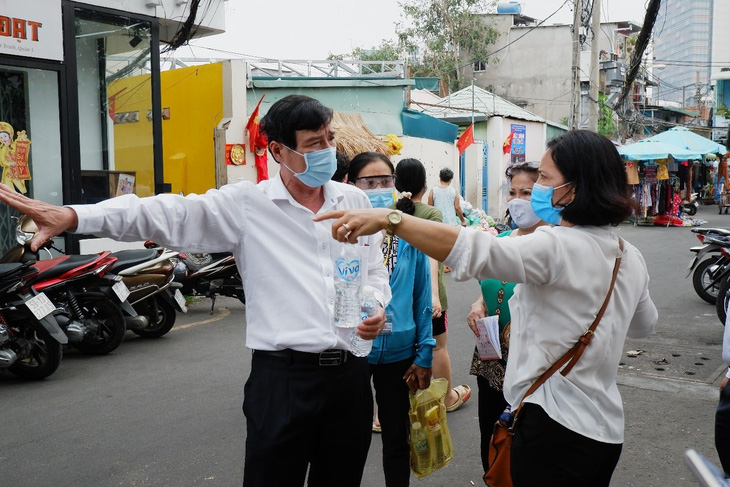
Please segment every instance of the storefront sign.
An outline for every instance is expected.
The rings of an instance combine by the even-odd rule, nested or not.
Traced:
[[[525,162],[526,158],[526,126],[519,124],[511,124],[511,131],[513,134],[511,144],[511,163]]]
[[[63,46],[61,0],[42,0],[24,1],[0,0],[0,54],[47,59],[63,61]]]

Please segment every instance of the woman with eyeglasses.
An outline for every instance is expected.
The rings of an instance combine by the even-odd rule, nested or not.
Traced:
[[[511,449],[511,479],[514,486],[608,486],[622,450],[624,435],[624,414],[616,377],[626,337],[642,338],[653,332],[658,313],[648,291],[649,278],[644,259],[635,247],[617,236],[614,228],[631,214],[635,206],[629,191],[624,164],[611,140],[588,130],[571,131],[551,140],[541,161],[538,180],[533,187],[530,204],[539,218],[553,226],[542,226],[530,235],[518,238],[495,238],[489,234],[423,220],[391,210],[344,210],[318,215],[315,220],[335,219],[331,231],[337,240],[355,242],[357,237],[385,229],[439,260],[445,260],[458,280],[493,278],[518,283],[509,305],[511,316],[510,354],[504,380],[504,397],[514,407],[526,399],[515,425]],[[588,343],[575,366],[555,373],[528,397],[523,397],[540,376],[578,342]],[[586,333],[605,302],[605,310],[594,332]],[[616,276],[612,294],[606,301],[615,268]]]
[[[469,374],[477,376],[478,394],[478,416],[481,436],[480,445],[482,463],[485,473],[488,469],[488,459],[489,445],[495,423],[508,404],[504,397],[503,388],[505,369],[507,364],[510,338],[511,318],[508,303],[513,294],[516,283],[495,279],[486,279],[479,282],[481,289],[481,296],[471,306],[471,310],[467,317],[468,325],[477,338],[480,334],[476,326],[476,321],[486,316],[498,316],[502,359],[482,360],[475,347]],[[530,204],[533,187],[539,176],[538,171],[539,162],[514,163],[506,169],[506,175],[509,186],[508,210],[511,220],[518,228],[501,233],[497,237],[517,237],[532,234],[537,228],[547,224],[536,215]]]
[[[408,486],[410,478],[409,415],[409,383],[418,384],[413,379],[417,377],[427,384],[431,376],[432,351],[435,343],[431,333],[431,290],[429,262],[427,256],[397,237],[388,234],[383,241],[384,262],[389,271],[392,296],[390,303],[386,309],[386,327],[373,342],[372,350],[368,358],[374,387],[383,446],[383,468],[386,486]],[[374,208],[389,208],[395,201],[395,178],[393,165],[386,155],[374,152],[367,152],[356,155],[349,164],[348,180],[366,193]],[[414,215],[415,209],[409,199],[400,199],[396,206],[405,213]]]

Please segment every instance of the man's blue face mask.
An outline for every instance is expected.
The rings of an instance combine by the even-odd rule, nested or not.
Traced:
[[[294,174],[301,182],[310,187],[316,188],[321,186],[331,179],[337,168],[336,152],[336,148],[332,147],[308,153],[300,153],[286,146],[289,150],[304,157],[306,168],[302,173],[296,173],[283,163],[281,164]]]

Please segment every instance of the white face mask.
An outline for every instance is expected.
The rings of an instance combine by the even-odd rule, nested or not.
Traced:
[[[511,217],[518,227],[524,229],[530,228],[540,222],[540,218],[535,213],[530,202],[520,198],[514,198],[508,202],[508,209]]]

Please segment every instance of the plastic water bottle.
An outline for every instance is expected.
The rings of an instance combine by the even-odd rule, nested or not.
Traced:
[[[353,330],[350,344],[351,352],[354,356],[363,357],[369,355],[372,349],[372,340],[366,340],[361,338],[357,332],[357,330]],[[365,294],[361,310],[361,321],[376,314],[379,305],[371,291],[369,291],[363,294]]]
[[[425,432],[422,427],[421,423],[416,421],[411,424],[411,434],[410,438],[412,447],[411,458],[411,465],[414,471],[420,475],[424,475],[429,474],[432,468],[431,455],[428,440]]]
[[[335,290],[334,321],[336,326],[342,328],[356,328],[361,321],[360,308],[362,293],[361,253],[359,245],[347,244],[342,244],[339,255],[334,261],[334,282]]]

